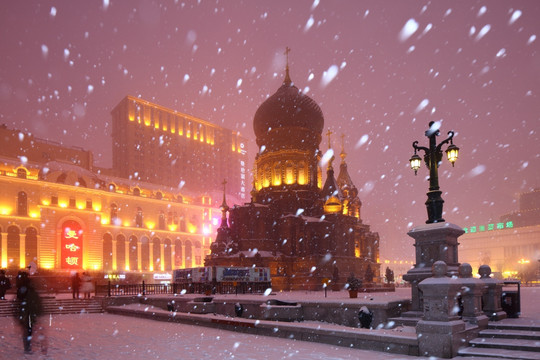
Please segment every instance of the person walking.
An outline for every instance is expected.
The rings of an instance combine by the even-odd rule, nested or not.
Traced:
[[[77,272],[73,275],[72,280],[72,291],[73,299],[79,299],[79,294],[81,282],[81,278],[80,278],[78,273]]]
[[[10,280],[6,275],[5,270],[0,270],[0,300],[5,300],[5,292],[11,288],[11,284]]]
[[[40,297],[33,285],[27,273],[20,271],[17,277],[17,287],[18,319],[21,327],[23,344],[25,353],[30,354],[32,353],[31,341],[37,328],[38,318],[42,312],[42,305]],[[41,337],[41,349],[44,354],[47,352],[46,343],[43,333]]]
[[[92,278],[87,272],[83,272],[83,275],[81,279],[82,280],[81,291],[83,294],[84,299],[90,299],[93,288]]]

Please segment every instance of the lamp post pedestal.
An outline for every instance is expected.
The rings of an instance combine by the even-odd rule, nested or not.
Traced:
[[[442,191],[438,190],[428,191],[427,196],[428,198],[425,203],[428,215],[428,219],[426,222],[427,224],[444,222],[445,220],[442,218],[443,206],[444,201],[441,196]]]
[[[415,244],[416,262],[414,268],[410,269],[402,278],[411,283],[412,300],[411,311],[403,315],[405,316],[420,317],[423,313],[423,298],[418,286],[421,281],[432,276],[432,265],[437,261],[444,261],[447,265],[447,276],[458,275],[458,237],[464,234],[464,230],[457,225],[446,222],[430,223],[416,227],[409,231],[408,235],[415,239]]]

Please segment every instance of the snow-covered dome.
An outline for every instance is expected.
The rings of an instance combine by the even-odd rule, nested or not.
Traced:
[[[299,127],[321,134],[324,126],[324,119],[322,111],[315,101],[300,91],[290,80],[287,76],[282,86],[259,107],[254,116],[254,131],[257,138],[261,138],[274,129]]]

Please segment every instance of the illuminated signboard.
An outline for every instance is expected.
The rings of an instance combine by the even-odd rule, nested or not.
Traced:
[[[240,197],[243,199],[247,198],[246,197],[246,173],[245,162],[246,161],[242,160],[240,162],[241,167],[240,168],[240,174],[241,182]],[[243,149],[244,144],[242,142],[241,146]]]
[[[467,233],[473,233],[489,231],[513,228],[514,226],[512,221],[507,221],[509,222],[492,223],[492,224],[476,226],[472,226],[468,228],[463,228],[466,234]]]
[[[66,269],[82,269],[83,243],[83,231],[79,223],[72,220],[70,220],[63,223],[62,227],[61,242],[61,268]]]

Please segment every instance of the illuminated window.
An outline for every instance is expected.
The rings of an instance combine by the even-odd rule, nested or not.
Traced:
[[[17,215],[20,216],[28,216],[28,209],[27,194],[23,191],[22,191],[18,193],[17,208]]]
[[[137,207],[137,211],[135,221],[136,227],[143,227],[143,213],[141,208],[139,207]]]
[[[134,236],[130,236],[129,241],[129,256],[128,254],[129,262],[129,266],[131,270],[139,270],[138,263],[138,241],[137,237]]]
[[[265,165],[263,169],[264,176],[263,183],[263,187],[267,187],[270,186],[271,182],[271,170],[270,166],[266,165]]]
[[[19,178],[26,179],[27,177],[27,170],[23,168],[19,168],[18,170],[17,168],[17,177]]]
[[[273,173],[273,184],[274,186],[278,186],[281,185],[282,180],[281,179],[281,164],[280,162],[276,162],[278,163],[274,164]]]
[[[165,215],[163,211],[160,211],[159,214],[158,225],[158,229],[161,230],[165,230],[166,226]]]
[[[288,184],[292,184],[296,182],[294,171],[294,164],[291,162],[289,160],[286,164],[285,173],[285,183]]]
[[[305,163],[304,162],[300,162],[298,165],[298,184],[303,185],[304,185],[308,182],[306,180],[307,178],[307,167]]]
[[[113,203],[112,205],[111,203],[110,214],[110,218],[111,224],[114,223],[115,220],[117,220],[118,214],[118,210],[117,205]]]

